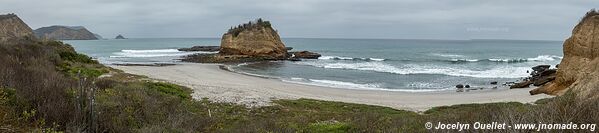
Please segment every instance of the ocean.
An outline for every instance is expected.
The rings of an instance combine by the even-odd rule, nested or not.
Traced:
[[[499,40],[420,40],[398,39],[321,39],[286,38],[282,39],[286,46],[293,47],[293,51],[306,50],[319,53],[324,55],[318,59],[308,59],[296,62],[288,61],[275,61],[234,64],[226,64],[236,72],[252,75],[279,79],[285,82],[352,89],[416,92],[425,92],[451,90],[458,84],[467,84],[471,86],[488,88],[493,87],[490,82],[496,81],[500,83],[515,81],[527,76],[533,66],[547,64],[553,67],[561,61],[563,55],[562,50],[562,41]],[[70,44],[78,51],[97,59],[104,64],[119,64],[134,63],[138,64],[155,63],[182,63],[177,60],[181,56],[206,52],[183,52],[176,49],[194,46],[217,46],[221,43],[219,38],[149,38],[145,39],[107,40],[75,40],[63,41]]]

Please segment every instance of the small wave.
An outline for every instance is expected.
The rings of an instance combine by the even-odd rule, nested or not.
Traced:
[[[558,59],[562,59],[564,57],[552,55],[541,55],[539,56],[538,56],[534,58],[527,58],[527,60],[532,61],[553,61]]]
[[[460,58],[465,57],[467,56],[455,54],[438,53],[433,53],[430,55],[442,57],[453,58]]]
[[[517,78],[526,77],[527,75],[526,71],[531,68],[525,67],[513,67],[509,66],[499,67],[487,70],[472,70],[456,68],[449,67],[443,66],[433,66],[411,65],[407,65],[403,67],[399,68],[385,63],[379,62],[372,62],[350,63],[334,63],[312,62],[296,62],[296,64],[302,65],[306,65],[323,68],[332,69],[342,69],[355,70],[370,71],[388,73],[405,75],[412,74],[437,74],[453,76],[460,76],[482,78]]]
[[[322,56],[317,59],[322,60],[354,60],[371,61],[384,61],[388,59],[374,58],[357,58],[349,57],[333,56]]]
[[[499,58],[481,59],[451,59],[448,61],[453,62],[480,62],[484,61],[495,62],[505,62],[509,63],[524,62],[534,61],[538,62],[551,61],[559,60],[563,58],[564,57],[552,55],[542,55],[532,58]]]
[[[182,52],[176,49],[155,49],[153,50],[121,50],[121,52],[126,53],[167,53],[178,52]]]
[[[373,90],[391,91],[410,92],[428,92],[443,91],[447,89],[392,89],[380,87],[380,85],[376,84],[363,84],[350,82],[338,81],[330,80],[308,79],[294,77],[289,80],[282,80],[285,82],[310,85],[336,88],[351,89]]]
[[[452,59],[449,61],[456,62],[477,62],[480,60],[474,59]]]

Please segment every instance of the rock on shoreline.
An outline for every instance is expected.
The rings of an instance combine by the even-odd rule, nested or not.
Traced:
[[[190,48],[181,48],[177,50],[182,51],[188,51],[186,52],[195,51],[202,51],[211,52],[215,52],[220,50],[220,46],[194,46]]]
[[[316,59],[322,55],[310,51],[288,52],[293,47],[286,47],[281,40],[276,30],[273,29],[269,21],[264,21],[261,19],[249,22],[230,29],[222,37],[220,46],[196,46],[189,48],[182,48],[178,51],[198,51],[219,52],[216,54],[197,54],[185,56],[182,60],[187,62],[210,63],[242,62],[250,62],[272,60],[287,60],[298,61],[302,59]]]
[[[534,90],[530,91],[530,94],[538,94],[543,93],[553,95],[560,95],[565,93],[566,91],[571,90],[575,91],[579,97],[597,97],[593,92],[599,90],[599,51],[599,27],[599,13],[595,10],[589,11],[575,27],[572,32],[572,36],[565,41],[563,45],[564,57],[559,65],[559,70],[556,71],[556,76],[554,81],[547,84]]]
[[[532,67],[532,72],[530,73],[530,77],[525,78],[523,81],[514,84],[510,86],[510,89],[521,88],[526,88],[530,86],[531,85],[538,86],[542,86],[549,82],[553,81],[555,78],[557,69],[550,69],[551,65],[537,65],[539,66]]]

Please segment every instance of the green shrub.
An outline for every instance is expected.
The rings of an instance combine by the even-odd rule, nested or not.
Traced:
[[[164,94],[172,95],[177,96],[184,99],[189,99],[192,97],[190,96],[191,90],[188,89],[180,86],[168,83],[156,82],[148,82],[147,85],[150,89],[156,90]]]
[[[321,122],[313,123],[308,126],[308,131],[306,132],[323,133],[344,133],[349,132],[350,128],[350,127],[348,124],[340,122],[332,122],[324,121],[326,122]]]
[[[86,55],[77,53],[73,51],[70,51],[66,52],[60,52],[59,54],[61,58],[62,59],[67,61],[83,63],[92,64],[98,64],[98,62],[94,60],[92,60],[92,58]]]

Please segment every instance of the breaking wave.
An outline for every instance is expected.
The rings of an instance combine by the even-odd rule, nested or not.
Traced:
[[[448,89],[392,89],[381,87],[381,85],[377,84],[373,84],[363,83],[365,84],[358,83],[339,81],[331,80],[309,79],[302,78],[298,78],[294,77],[295,78],[284,79],[281,81],[293,83],[310,85],[337,88],[352,89],[373,90],[393,91],[410,92],[428,92],[443,91]]]
[[[564,57],[561,56],[551,55],[539,55],[539,56],[531,58],[499,58],[481,59],[451,59],[447,61],[454,62],[485,62],[483,61],[490,62],[504,62],[509,63],[526,62],[533,61],[537,62],[552,61],[560,60]]]
[[[374,58],[356,58],[350,57],[334,56],[322,56],[317,59],[322,60],[351,60],[368,61],[384,61],[388,59]]]
[[[501,66],[486,70],[473,70],[443,66],[434,66],[412,65],[409,64],[404,66],[400,67],[393,66],[382,62],[371,62],[349,63],[341,63],[339,62],[335,63],[313,62],[296,62],[296,64],[301,65],[305,65],[329,69],[342,69],[355,70],[370,71],[386,73],[399,74],[403,75],[414,74],[436,74],[454,76],[460,76],[482,78],[517,78],[526,77],[528,74],[525,72],[531,68],[528,67]]]

